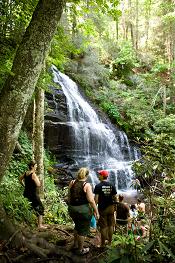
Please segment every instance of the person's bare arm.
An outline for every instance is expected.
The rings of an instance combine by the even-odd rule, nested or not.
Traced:
[[[140,209],[144,214],[145,212],[145,205],[146,204],[142,203],[140,205]]]
[[[24,181],[24,174],[20,176],[19,179],[21,185],[24,186],[25,186]]]
[[[99,196],[97,193],[95,196],[95,203],[98,204],[98,200]]]
[[[94,210],[95,217],[98,219],[99,219],[99,214],[96,203],[95,204],[94,196],[93,194],[91,185],[88,183],[85,185],[84,191],[85,189],[87,199],[91,206]]]
[[[38,177],[34,172],[32,175],[32,179],[34,180],[37,187],[40,187],[41,185],[40,181]]]
[[[138,211],[145,213],[145,204],[142,203],[138,205]]]
[[[113,200],[115,204],[118,200],[117,194],[113,196]]]
[[[75,181],[76,180],[72,180],[69,184],[68,189],[68,194],[65,200],[67,204],[70,204],[70,189],[74,183]]]

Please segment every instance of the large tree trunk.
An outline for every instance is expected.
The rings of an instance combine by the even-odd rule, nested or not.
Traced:
[[[8,165],[14,149],[26,112],[30,100],[36,84],[39,75],[52,38],[56,29],[62,13],[65,0],[40,0],[35,10],[31,21],[28,27],[21,43],[16,53],[11,73],[5,84],[1,93],[0,104],[0,178],[0,182]]]

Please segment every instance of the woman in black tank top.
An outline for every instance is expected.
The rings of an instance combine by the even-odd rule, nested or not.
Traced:
[[[35,171],[36,173],[37,164],[33,161],[32,160],[29,164],[29,170],[19,177],[20,182],[24,187],[24,191],[23,195],[31,202],[31,204],[35,211],[38,217],[38,227],[41,228],[45,228],[42,224],[44,212],[44,208],[40,199],[38,192],[38,188],[41,185],[39,179],[36,174]]]
[[[99,218],[99,215],[97,207],[94,198],[91,185],[85,181],[87,180],[89,174],[89,170],[86,168],[82,168],[78,171],[76,180],[72,180],[69,185],[68,203],[69,205],[68,209],[70,216],[75,224],[74,233],[74,248],[77,248],[77,252],[82,255],[87,253],[89,252],[89,248],[85,248],[83,247],[84,243],[84,237],[88,235],[89,234],[91,217],[92,217],[92,209],[94,209],[94,213],[97,219]]]

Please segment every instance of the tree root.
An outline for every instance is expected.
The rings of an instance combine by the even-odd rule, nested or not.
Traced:
[[[73,236],[65,230],[63,230],[59,228],[57,228],[57,230],[64,233],[68,236]]]
[[[18,232],[20,232],[19,228],[17,231],[15,231],[9,239],[4,245],[4,247],[8,247],[8,245],[12,242],[13,238],[17,235]]]

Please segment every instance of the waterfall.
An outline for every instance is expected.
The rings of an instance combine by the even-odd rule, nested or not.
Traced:
[[[130,186],[133,173],[131,168],[132,162],[140,156],[137,147],[131,146],[125,133],[120,130],[116,129],[106,121],[99,117],[91,106],[82,96],[75,82],[71,80],[68,76],[58,71],[56,67],[52,65],[52,70],[54,78],[54,83],[58,84],[62,89],[63,92],[66,97],[67,111],[68,112],[67,121],[54,121],[59,127],[67,125],[66,132],[69,139],[69,149],[66,153],[71,159],[75,160],[78,168],[83,167],[88,167],[90,170],[90,175],[91,183],[94,185],[99,182],[97,176],[97,170],[105,169],[109,171],[110,174],[109,179],[114,184],[116,188],[122,191],[128,189]],[[55,114],[57,114],[57,105],[55,108]],[[63,144],[60,148],[65,147]]]

